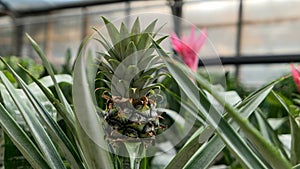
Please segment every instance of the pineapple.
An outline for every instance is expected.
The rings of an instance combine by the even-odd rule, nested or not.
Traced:
[[[100,31],[96,30],[100,38],[95,39],[105,48],[106,52],[98,52],[100,60],[98,70],[98,83],[96,83],[97,92],[105,101],[105,111],[103,114],[106,124],[106,138],[110,143],[135,142],[143,142],[145,146],[154,144],[155,136],[166,127],[162,123],[163,119],[162,115],[164,112],[157,111],[157,100],[160,98],[159,93],[160,85],[157,81],[159,76],[166,75],[161,69],[164,65],[158,55],[154,54],[154,47],[151,40],[157,36],[157,32],[153,33],[157,20],[153,21],[143,31],[141,28],[139,18],[136,19],[130,31],[128,29],[123,22],[119,30],[106,18],[102,17],[111,40],[111,41],[106,40]],[[163,36],[155,40],[158,44],[164,40],[167,36]],[[105,84],[105,87],[99,83]]]

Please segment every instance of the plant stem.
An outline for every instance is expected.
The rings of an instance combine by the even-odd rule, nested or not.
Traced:
[[[141,145],[141,142],[124,142],[124,144],[128,152],[130,160],[130,168],[133,169],[139,169],[141,157],[139,157],[140,155],[140,148],[144,145]]]

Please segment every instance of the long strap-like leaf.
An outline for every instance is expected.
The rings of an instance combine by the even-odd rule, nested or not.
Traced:
[[[81,162],[80,156],[69,139],[67,137],[60,127],[57,123],[51,116],[49,112],[47,112],[47,110],[44,105],[43,106],[40,102],[29,89],[23,80],[8,66],[8,67],[13,74],[16,78],[25,93],[29,99],[31,103],[36,110],[36,111],[39,115],[43,121],[43,123],[47,126],[47,130],[52,137],[52,138],[55,142],[61,149],[66,158],[74,168],[79,168],[83,169],[84,167]],[[31,78],[34,78],[35,81],[38,81],[32,75]]]
[[[28,161],[34,168],[39,169],[39,168],[50,169],[50,167],[38,149],[30,139],[28,136],[18,124],[6,109],[5,109],[1,103],[0,104],[0,123],[1,127],[10,138],[16,146]]]
[[[24,119],[28,127],[38,146],[43,154],[47,160],[50,166],[54,168],[65,168],[64,164],[52,141],[51,140],[40,122],[39,121],[36,115],[25,103],[23,99],[22,100],[16,91],[16,90],[2,72],[0,72],[0,77],[4,85],[18,108]]]
[[[263,156],[270,164],[273,168],[283,169],[286,168],[291,168],[291,164],[284,158],[281,155],[279,151],[275,148],[261,136],[257,130],[245,119],[240,116],[240,112],[239,112],[232,106],[228,103],[216,92],[211,89],[211,85],[203,78],[196,74],[192,72],[185,66],[181,64],[174,64],[174,62],[169,62],[168,60],[168,63],[170,63],[172,67],[176,69],[183,70],[193,77],[202,87],[214,96],[216,100],[222,104],[224,104],[224,108],[226,109],[228,113],[233,119],[241,128],[246,135],[248,139],[252,142]],[[218,127],[220,128],[221,123],[219,123]],[[250,160],[248,159],[244,159],[248,161]],[[177,70],[176,74],[179,71]]]
[[[214,137],[209,140],[207,144],[203,145],[200,149],[197,150],[193,156],[188,162],[185,167],[188,168],[207,168],[214,160],[217,156],[225,147],[225,145],[221,139],[218,135],[215,135]],[[266,97],[269,94],[275,83],[271,83],[265,87],[261,90],[254,92],[254,97],[248,98],[248,97],[243,100],[238,106],[242,116],[246,118],[252,114],[252,113],[260,104]],[[237,131],[239,128],[238,126],[234,126],[234,127]]]
[[[259,160],[255,154],[239,135],[238,135],[221,115],[216,111],[212,111],[208,112],[199,101],[199,98],[205,98],[205,96],[196,96],[198,90],[199,90],[186,74],[182,70],[182,68],[180,68],[167,58],[168,55],[162,50],[158,44],[153,40],[152,42],[160,55],[165,61],[167,67],[171,74],[177,82],[185,94],[189,96],[191,101],[197,108],[206,118],[208,122],[216,128],[216,131],[226,144],[228,148],[232,150],[232,151],[240,161],[240,162],[244,164],[250,168],[262,168],[262,169],[266,167],[261,160]]]
[[[98,116],[96,110],[95,106],[91,97],[90,89],[87,77],[87,72],[85,64],[84,53],[84,46],[78,51],[78,56],[76,60],[74,70],[73,97],[75,110],[76,124],[76,129],[78,133],[78,137],[82,152],[86,159],[88,167],[92,169],[109,169],[113,168],[113,166],[108,150],[105,139],[104,138],[105,132],[101,124]]]
[[[67,113],[68,118],[70,118],[70,121],[74,121],[74,115],[73,111],[71,107],[64,96],[55,78],[54,72],[49,61],[47,59],[44,53],[38,44],[27,34],[26,35],[29,40],[29,41],[37,53],[38,55],[41,59],[46,69],[50,76],[53,81],[54,85],[54,87],[58,95],[59,99],[64,106],[65,106],[68,111],[68,115]]]

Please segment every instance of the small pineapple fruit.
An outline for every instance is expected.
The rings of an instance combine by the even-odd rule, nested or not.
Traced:
[[[157,82],[159,77],[166,74],[161,70],[164,66],[159,56],[154,54],[154,47],[152,41],[157,35],[157,32],[153,33],[157,20],[153,21],[143,30],[141,30],[139,19],[136,19],[130,31],[128,29],[123,22],[119,31],[110,21],[103,17],[106,28],[110,37],[111,41],[105,39],[103,35],[98,31],[100,38],[96,39],[106,50],[106,52],[99,52],[100,60],[98,71],[98,79],[105,84],[105,87],[96,84],[102,96],[106,102],[105,112],[103,116],[108,125],[105,126],[107,130],[106,137],[110,142],[139,141],[146,140],[147,144],[154,144],[154,138],[165,126],[161,125],[163,120],[162,115],[163,112],[159,112],[156,107],[157,106],[156,99],[159,93],[160,84]],[[159,44],[166,36],[154,40]]]

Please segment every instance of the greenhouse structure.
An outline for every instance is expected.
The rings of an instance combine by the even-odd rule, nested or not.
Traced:
[[[177,168],[198,169],[253,168],[300,169],[300,10],[300,1],[296,0],[91,0],[0,0],[0,167],[8,169],[20,168],[133,169],[173,169]]]

